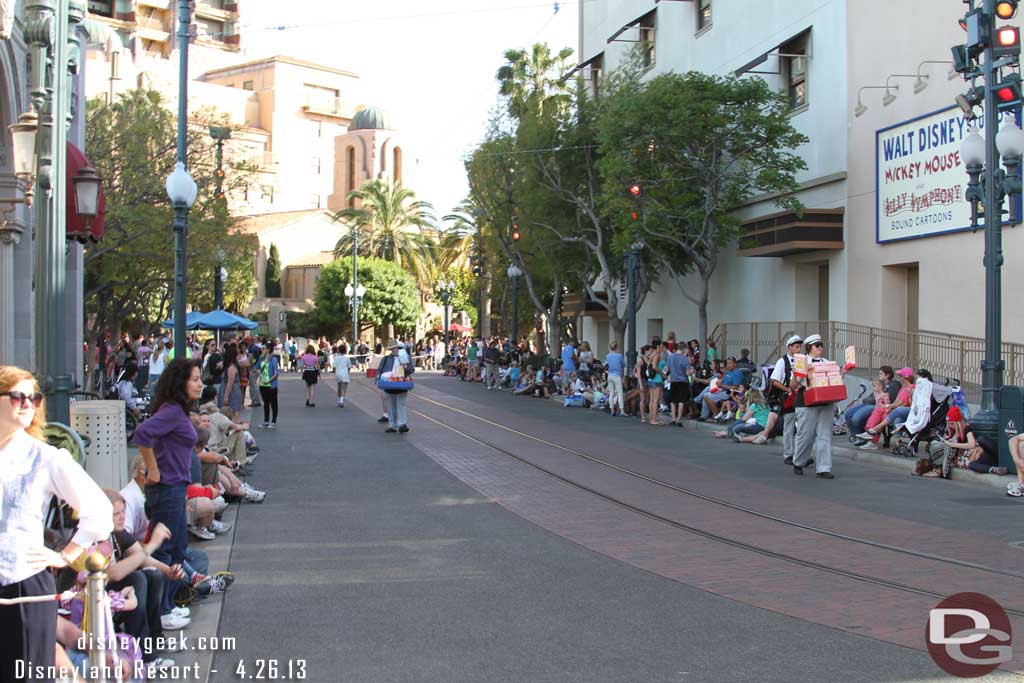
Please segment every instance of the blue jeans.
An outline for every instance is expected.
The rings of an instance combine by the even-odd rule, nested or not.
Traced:
[[[898,423],[902,423],[906,421],[906,419],[910,412],[910,407],[899,407],[889,412],[889,413],[886,419],[891,426],[895,428]]]
[[[161,522],[166,525],[171,534],[171,539],[163,543],[153,554],[154,559],[169,565],[182,563],[185,559],[188,537],[186,503],[187,483],[169,485],[159,484],[155,485],[147,484],[145,488],[146,503],[145,507],[151,525]],[[174,606],[173,597],[181,582],[167,580],[164,584],[164,593],[161,612],[167,615]]]
[[[844,418],[850,435],[856,435],[862,433],[866,428],[866,424],[875,406],[869,405],[857,404],[848,409],[845,413]]]
[[[736,421],[725,430],[730,434],[753,435],[761,433],[765,428],[758,424],[748,424],[742,421]]]

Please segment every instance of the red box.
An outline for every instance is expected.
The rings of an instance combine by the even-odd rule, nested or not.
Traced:
[[[369,378],[375,378],[376,376],[376,368],[367,368],[366,373],[366,377]]]
[[[847,393],[845,385],[831,386],[806,389],[804,393],[804,402],[806,406],[812,406],[829,404],[841,401],[847,399]]]

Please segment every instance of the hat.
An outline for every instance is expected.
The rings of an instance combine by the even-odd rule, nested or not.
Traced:
[[[804,339],[805,346],[810,346],[816,343],[822,343],[822,337],[818,334],[813,334]]]
[[[787,340],[786,345],[787,347],[795,343],[802,343],[803,339],[798,335],[793,335]]]
[[[958,422],[963,421],[963,416],[961,410],[957,406],[953,406],[947,411],[946,418],[947,422],[952,421]]]
[[[897,371],[897,375],[901,377],[908,378],[912,377],[914,373],[913,369],[908,367],[904,367]]]
[[[393,340],[391,340],[387,345],[387,350],[390,350],[395,349],[400,347],[400,345],[397,341]]]

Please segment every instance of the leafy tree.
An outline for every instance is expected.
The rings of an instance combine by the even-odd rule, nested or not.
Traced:
[[[628,97],[613,98],[598,126],[602,156],[597,165],[603,177],[604,200],[613,213],[624,217],[638,206],[623,190],[631,182],[642,184],[640,231],[655,252],[664,253],[684,295],[697,306],[700,318],[700,339],[706,339],[709,283],[717,265],[719,250],[740,237],[740,221],[735,212],[757,193],[776,193],[776,204],[799,210],[799,202],[790,195],[797,188],[795,173],[806,166],[794,150],[808,140],[791,126],[787,99],[760,79],[739,79],[691,72],[686,74],[667,73],[657,76]],[[693,270],[700,276],[699,290],[694,294],[683,287],[683,275]]]
[[[351,255],[356,238],[360,255],[389,259],[412,273],[421,289],[428,292],[432,284],[428,278],[429,265],[436,260],[436,242],[421,230],[434,228],[433,208],[429,203],[415,199],[414,192],[402,186],[401,182],[393,183],[387,180],[371,180],[349,194],[349,198],[358,200],[360,205],[343,209],[335,214],[334,219],[342,221],[353,227],[359,234],[350,233],[342,237],[335,246],[335,258]]]
[[[164,185],[176,160],[176,118],[157,91],[138,89],[124,93],[111,105],[98,98],[87,103],[86,148],[102,180],[106,199],[105,235],[102,241],[85,249],[85,308],[93,323],[89,336],[94,337],[106,330],[119,331],[125,321],[135,321],[142,327],[151,327],[168,315],[173,299],[174,253],[172,223],[173,213]],[[251,298],[254,282],[251,265],[254,246],[250,237],[232,233],[233,219],[228,215],[225,202],[214,196],[215,151],[207,124],[226,124],[212,111],[193,112],[188,138],[188,165],[200,191],[189,215],[188,266],[188,302],[198,308],[212,308],[214,275],[220,251],[225,253],[224,266],[230,274],[225,287],[225,307],[236,309]],[[254,170],[250,165],[229,158],[224,165],[227,172],[224,188],[227,192],[250,184]]]
[[[359,282],[367,289],[359,309],[360,325],[382,326],[391,325],[401,331],[410,331],[415,327],[420,309],[416,284],[413,278],[401,265],[385,259],[369,257],[359,260]],[[348,297],[344,293],[345,286],[352,281],[352,265],[350,259],[338,259],[324,266],[321,270],[315,296],[316,313],[320,321],[328,325],[351,324],[352,320]]]
[[[547,44],[537,43],[527,49],[508,49],[504,54],[507,63],[496,72],[500,95],[506,99],[508,112],[513,118],[521,120],[532,111],[541,115],[556,116],[561,108],[566,107],[570,100],[571,88],[560,76],[568,70],[573,48],[565,47],[553,56]]]
[[[281,296],[281,265],[279,251],[273,242],[270,246],[265,275],[265,293],[268,298],[276,298]]]

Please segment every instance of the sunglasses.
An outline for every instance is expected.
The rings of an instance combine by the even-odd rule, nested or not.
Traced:
[[[823,347],[823,343],[821,342],[816,342],[811,345],[813,349],[814,348],[821,348]]]
[[[44,397],[41,393],[26,394],[18,391],[10,391],[5,394],[10,398],[13,407],[24,409],[30,406],[34,409],[40,407]]]

